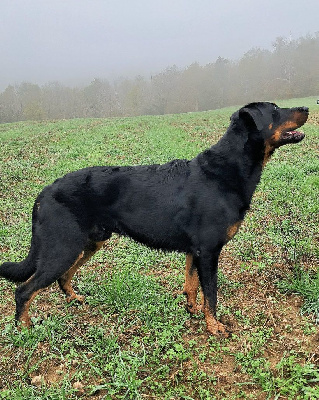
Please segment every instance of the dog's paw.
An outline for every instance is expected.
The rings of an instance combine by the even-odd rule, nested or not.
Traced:
[[[20,320],[16,320],[16,326],[18,330],[19,331],[23,331],[23,329],[30,329],[34,326],[32,322],[31,323],[31,319],[28,315],[28,317],[24,317],[19,319]]]
[[[188,303],[185,305],[186,309],[190,314],[195,315],[201,312],[202,312],[202,306],[199,305],[195,303],[196,304],[192,303]]]
[[[85,297],[80,295],[74,294],[71,295],[66,297],[67,304],[68,303],[70,303],[74,301],[78,303],[83,304],[85,300]]]
[[[227,330],[226,326],[221,323],[214,318],[210,316],[207,319],[207,315],[206,317],[207,331],[211,334],[215,336],[219,336],[227,338],[227,336],[228,338],[230,333]]]

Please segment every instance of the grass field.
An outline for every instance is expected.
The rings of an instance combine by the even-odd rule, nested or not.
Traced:
[[[207,335],[203,315],[191,316],[186,312],[182,292],[185,255],[153,251],[126,238],[113,236],[105,250],[99,252],[74,278],[77,291],[87,297],[84,305],[67,304],[56,283],[42,292],[31,305],[34,329],[18,331],[14,323],[14,285],[0,279],[0,399],[233,399],[319,399],[319,242],[319,108],[313,98],[278,101],[281,106],[309,106],[311,115],[304,129],[306,137],[301,144],[281,147],[267,165],[244,223],[236,237],[223,250],[220,261],[218,316],[233,332],[231,338],[219,339]],[[216,142],[227,128],[234,107],[215,111],[189,114],[115,119],[86,119],[6,124],[0,126],[0,262],[21,260],[27,255],[31,236],[31,211],[36,194],[47,184],[66,173],[87,166],[162,163],[174,158],[190,158]]]

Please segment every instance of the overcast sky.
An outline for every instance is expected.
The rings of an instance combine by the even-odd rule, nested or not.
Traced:
[[[203,65],[215,61],[218,56],[237,60],[247,51],[254,47],[271,49],[272,42],[279,36],[296,38],[319,31],[319,0],[133,0],[0,0],[0,91],[10,84],[17,84],[24,80],[40,84],[56,80],[72,85],[89,83],[94,78],[113,78],[126,75],[131,77],[138,74],[148,77],[174,64],[182,68],[196,61]]]

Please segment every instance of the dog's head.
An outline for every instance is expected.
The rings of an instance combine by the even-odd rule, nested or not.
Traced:
[[[307,107],[283,108],[278,107],[277,104],[265,102],[259,102],[255,103],[250,103],[239,110],[236,116],[238,118],[242,121],[249,132],[252,132],[255,139],[263,140],[266,146],[273,150],[283,145],[290,143],[299,143],[305,136],[304,134],[296,129],[300,128],[307,120],[309,111]]]
[[[234,124],[239,127],[239,132],[245,136],[245,139],[253,143],[259,144],[263,150],[263,166],[266,163],[276,148],[289,143],[298,143],[305,137],[304,133],[297,130],[307,121],[309,111],[307,107],[284,108],[279,108],[276,104],[267,102],[257,102],[248,104],[232,115],[231,119]]]

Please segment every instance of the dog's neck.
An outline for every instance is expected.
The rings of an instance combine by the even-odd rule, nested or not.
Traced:
[[[263,167],[263,163],[265,156],[265,148],[263,143],[250,140],[237,133],[234,129],[229,128],[225,135],[220,139],[218,143],[197,156],[197,160],[205,174],[212,179],[217,180],[222,187],[223,185],[227,191],[240,193],[244,204],[248,208],[253,194],[260,180]]]

